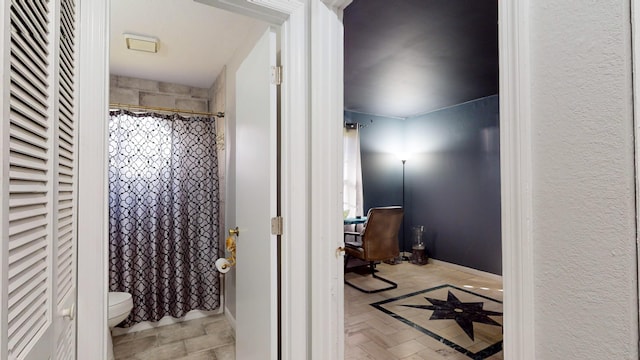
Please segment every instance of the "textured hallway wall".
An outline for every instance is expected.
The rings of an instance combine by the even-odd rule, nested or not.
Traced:
[[[608,0],[581,2],[546,0],[530,1],[531,45],[531,94],[533,138],[533,227],[535,282],[535,335],[537,359],[638,359],[638,301],[635,230],[634,151],[633,135],[630,8],[629,0]]]

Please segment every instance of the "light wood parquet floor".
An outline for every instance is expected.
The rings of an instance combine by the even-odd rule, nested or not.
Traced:
[[[497,300],[502,301],[503,296],[501,279],[497,277],[484,276],[442,264],[413,265],[407,262],[395,265],[381,264],[377,266],[378,275],[389,279],[398,283],[398,288],[380,293],[372,294],[363,293],[349,286],[345,286],[345,360],[393,360],[397,359],[410,360],[454,360],[471,359],[465,355],[410,326],[371,306],[370,304],[446,284],[454,285]],[[344,276],[363,287],[367,285],[371,288],[381,287],[385,284],[376,280],[363,281],[362,276],[355,273],[348,273]],[[501,351],[485,359],[495,360],[503,358],[503,352]],[[437,320],[443,322],[448,322],[457,327],[453,320]]]

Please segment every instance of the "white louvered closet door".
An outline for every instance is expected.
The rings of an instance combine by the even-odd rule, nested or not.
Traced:
[[[77,112],[76,73],[77,55],[76,5],[73,0],[5,0],[0,11],[3,23],[2,30],[2,105],[3,123],[0,152],[2,156],[0,185],[2,206],[0,210],[2,231],[0,306],[0,360],[27,359],[75,359],[76,246]]]

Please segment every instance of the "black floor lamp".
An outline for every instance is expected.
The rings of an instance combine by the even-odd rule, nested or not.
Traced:
[[[406,233],[405,220],[406,216],[405,203],[405,164],[407,160],[406,154],[402,154],[400,158],[402,162],[402,206],[404,214],[402,221],[402,231],[403,229],[402,243],[401,260],[410,260],[405,254],[405,245]]]

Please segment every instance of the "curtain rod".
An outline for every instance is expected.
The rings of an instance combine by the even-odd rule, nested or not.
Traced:
[[[152,110],[165,112],[178,113],[183,113],[195,115],[214,116],[219,118],[223,118],[226,114],[223,112],[212,113],[210,112],[199,112],[195,111],[178,109],[174,108],[152,107],[148,106],[134,105],[115,103],[110,103],[109,107],[132,110],[130,109],[147,110]]]

